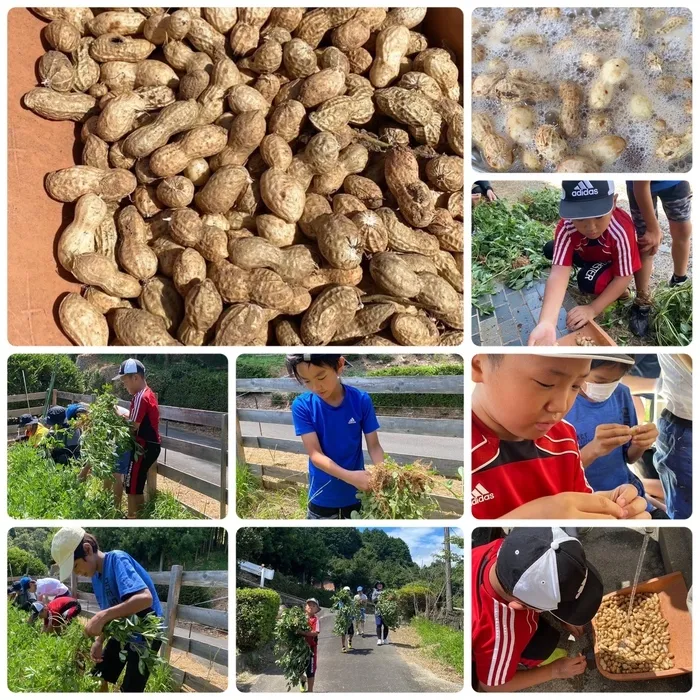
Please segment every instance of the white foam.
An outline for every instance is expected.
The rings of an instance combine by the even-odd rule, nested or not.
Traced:
[[[687,8],[666,8],[664,16],[652,16],[652,9],[646,9],[647,38],[639,41],[632,36],[633,26],[628,8],[598,8],[563,9],[559,19],[542,18],[537,10],[525,7],[512,22],[508,17],[506,8],[477,8],[473,15],[491,30],[474,40],[487,48],[487,60],[500,57],[512,68],[524,68],[532,71],[556,88],[561,81],[571,80],[582,86],[586,98],[599,70],[583,70],[580,65],[580,54],[587,52],[598,53],[604,61],[613,57],[622,57],[630,64],[630,77],[621,85],[616,86],[614,97],[607,111],[612,119],[612,132],[628,140],[628,147],[620,158],[605,169],[614,172],[639,171],[648,172],[683,171],[688,163],[669,168],[668,162],[657,159],[653,153],[660,134],[653,127],[654,118],[663,118],[672,133],[682,134],[690,128],[692,118],[684,111],[684,101],[692,97],[690,89],[682,87],[681,81],[692,76],[692,56],[691,52],[692,16]],[[652,51],[661,56],[663,68],[662,76],[672,75],[678,80],[674,93],[664,94],[656,88],[657,75],[651,75],[646,68],[645,58]],[[645,94],[651,101],[656,116],[646,121],[634,121],[629,115],[628,102],[635,93]],[[505,134],[505,116],[510,106],[495,100],[474,100],[474,110],[491,113],[498,131]],[[545,39],[545,49],[515,51],[509,44],[514,38],[525,34],[541,34]],[[534,106],[540,124],[545,123],[545,115],[552,112],[558,113],[562,105],[556,94],[552,100]],[[672,16],[687,17],[687,24],[668,34],[658,35],[653,32]],[[600,40],[574,34],[574,29],[586,23],[603,30]],[[589,139],[571,140],[572,152]],[[556,50],[556,45],[566,39],[566,50]],[[586,103],[581,118],[585,123],[589,110]]]

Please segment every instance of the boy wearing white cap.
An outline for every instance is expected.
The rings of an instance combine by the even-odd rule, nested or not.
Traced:
[[[510,692],[526,689],[556,678],[571,678],[586,671],[585,656],[568,657],[563,649],[558,648],[560,633],[540,615],[546,611],[559,620],[567,631],[579,637],[583,627],[594,617],[602,600],[603,586],[601,577],[587,559],[581,543],[558,527],[544,528],[514,528],[507,536],[472,550],[472,669],[474,690]]]
[[[585,476],[575,428],[564,419],[589,373],[592,359],[610,359],[612,355],[567,354],[563,355],[479,354],[472,357],[472,380],[476,385],[472,395],[472,513],[477,518],[649,518],[644,500],[632,484],[624,484],[612,490],[593,491]]]
[[[126,668],[120,692],[143,692],[149,676],[147,667],[142,674],[139,668],[139,657],[129,641],[123,649],[120,643],[111,637],[105,646],[103,628],[108,622],[136,614],[143,617],[151,612],[162,619],[163,613],[153,581],[143,567],[127,553],[120,550],[102,552],[95,537],[79,527],[63,527],[53,536],[50,553],[59,566],[59,579],[64,580],[73,573],[90,578],[100,609],[85,625],[85,633],[95,639],[91,649],[91,659],[97,663],[93,673],[102,679],[101,692],[108,692],[108,684],[116,684],[122,672]],[[157,652],[162,643],[156,639],[151,645],[152,651]],[[132,643],[141,643],[141,639],[135,638]]]
[[[577,280],[580,291],[595,297],[589,304],[577,306],[568,312],[566,320],[567,328],[572,331],[580,329],[604,311],[611,304],[626,293],[633,276],[641,267],[636,231],[630,215],[618,207],[613,181],[563,181],[560,208],[560,220],[555,230],[554,239],[545,245],[544,256],[553,262],[547,282],[538,324],[529,337],[529,345],[554,345],[556,341],[556,324],[566,293],[573,265],[578,267]]]

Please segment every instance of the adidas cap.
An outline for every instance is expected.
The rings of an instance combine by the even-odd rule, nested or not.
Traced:
[[[578,181],[563,181],[559,212],[562,219],[581,219],[596,218],[610,213],[613,209],[615,188],[613,180],[599,181],[582,180]]]
[[[587,560],[583,547],[578,539],[569,535],[559,527],[542,528],[516,527],[505,537],[497,556],[496,574],[500,583],[507,592],[529,607],[542,611],[548,611],[563,622],[577,626],[586,624],[594,617],[601,603],[603,592],[603,584],[599,573]]]
[[[114,381],[119,379],[125,375],[132,374],[136,374],[145,375],[145,366],[140,361],[130,358],[121,363],[118,374],[112,379]]]

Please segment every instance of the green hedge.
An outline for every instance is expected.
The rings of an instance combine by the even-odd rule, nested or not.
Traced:
[[[397,591],[399,610],[403,619],[411,619],[415,614],[414,597],[417,604],[419,613],[425,612],[426,604],[426,598],[430,593],[430,588],[426,585],[418,583],[412,583],[404,586]]]
[[[19,577],[26,575],[35,576],[47,575],[47,566],[36,556],[17,547],[9,547],[7,554],[7,570],[8,576]]]
[[[85,386],[83,376],[73,360],[75,356],[44,354],[14,354],[8,360],[8,395],[23,394],[25,390],[22,374],[23,370],[27,385],[26,388],[28,393],[44,392],[48,389],[54,369],[56,370],[55,388],[64,391],[78,393],[83,393]]]
[[[238,648],[242,651],[252,651],[260,648],[272,639],[280,603],[280,595],[272,589],[237,588],[236,615],[236,641]]]
[[[464,368],[463,364],[453,363],[441,363],[439,364],[413,365],[411,366],[393,366],[367,371],[366,376],[370,377],[393,376],[451,376],[464,374]]]
[[[228,373],[224,370],[217,370],[195,367],[183,364],[178,364],[167,368],[154,368],[148,372],[147,377],[149,385],[158,395],[159,404],[165,405],[223,412],[228,412]]]
[[[426,394],[398,393],[394,394],[369,394],[376,409],[399,406],[416,408],[421,407],[443,407],[463,409],[464,403],[464,398],[462,394]],[[420,365],[401,367],[392,366],[368,371],[366,377],[377,377],[390,376],[394,377],[409,376],[459,376],[464,374],[464,365],[455,363],[440,363],[442,364]]]

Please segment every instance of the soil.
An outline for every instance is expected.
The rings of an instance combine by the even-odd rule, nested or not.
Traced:
[[[174,649],[171,651],[170,665],[198,677],[202,678],[222,690],[228,689],[228,676],[214,669],[214,665],[197,656]]]
[[[157,489],[163,491],[171,493],[181,502],[210,517],[218,519],[220,507],[219,501],[206,496],[165,477],[161,475],[157,475]]]

